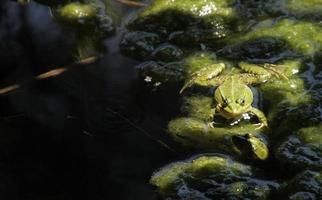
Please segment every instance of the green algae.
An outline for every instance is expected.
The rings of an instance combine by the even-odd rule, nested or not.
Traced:
[[[306,91],[306,85],[304,81],[298,74],[303,68],[300,60],[287,60],[277,64],[280,71],[287,77],[290,79],[286,81],[285,80],[275,79],[268,82],[259,86],[260,90],[264,93],[264,98],[268,100],[273,105],[271,106],[277,105],[281,103],[285,103],[289,106],[296,106],[302,104],[309,103],[311,99],[310,95]]]
[[[263,94],[264,101],[268,102],[267,106],[268,108],[267,117],[271,127],[274,130],[272,136],[274,138],[282,138],[285,136],[289,135],[294,131],[306,126],[309,126],[318,124],[321,118],[321,113],[319,109],[321,95],[319,95],[319,90],[313,90],[308,88],[314,88],[317,82],[309,83],[303,76],[303,72],[307,71],[307,65],[300,60],[286,60],[279,63],[279,67],[285,75],[289,77],[289,81],[281,81],[279,80],[269,81],[258,88]]]
[[[153,174],[150,181],[153,185],[157,186],[160,193],[169,199],[214,199],[224,197],[234,199],[243,199],[247,198],[252,199],[267,199],[271,193],[275,191],[280,186],[277,183],[269,181],[258,179],[250,166],[239,163],[224,156],[216,155],[200,155],[196,157],[185,161],[177,162],[165,167]]]
[[[293,16],[299,19],[313,20],[313,21],[317,19],[321,19],[322,1],[320,0],[270,0],[272,1],[268,1],[267,6],[271,5],[271,4],[275,5],[275,10],[274,8],[275,13],[278,12],[282,12],[289,15]]]
[[[200,42],[214,42],[221,38],[224,38],[232,32],[232,22],[236,20],[236,15],[231,5],[236,1],[228,0],[221,1],[217,0],[172,0],[156,0],[147,8],[141,12],[128,24],[128,28],[132,30],[138,30],[158,33],[159,34],[175,43],[187,46],[192,46],[199,45]]]
[[[317,12],[315,11],[321,11],[322,9],[322,1],[320,0],[285,0],[283,1],[282,1],[285,6],[286,4],[287,9],[291,10],[292,11],[311,12],[312,15],[315,15],[313,14]]]
[[[73,3],[70,3],[65,5],[58,10],[59,18],[60,19],[68,23],[73,24],[84,24],[88,23],[94,19],[95,19],[97,13],[93,6],[89,5],[90,4],[85,4],[77,2]]]
[[[276,38],[285,41],[289,46],[291,51],[302,55],[309,56],[313,55],[322,49],[322,34],[321,36],[322,27],[315,23],[311,22],[291,20],[292,19],[283,19],[276,22],[273,20],[267,20],[260,23],[255,26],[246,34],[230,38],[228,43],[231,44],[254,40],[265,37]]]
[[[80,33],[85,33],[93,35],[93,37],[105,37],[109,36],[114,33],[115,29],[114,23],[112,19],[109,15],[111,15],[114,13],[108,8],[107,8],[103,1],[99,0],[88,0],[81,3],[79,2],[73,2],[56,6],[51,8],[53,16],[60,22],[68,27],[70,27],[76,30]]]
[[[321,172],[317,171],[305,170],[286,183],[281,189],[279,197],[283,199],[294,200],[308,200],[306,199],[312,200],[319,199],[321,198],[322,190],[322,176]]]
[[[188,13],[196,17],[209,16],[215,15],[224,16],[228,17],[231,16],[233,11],[231,7],[232,3],[234,3],[234,0],[223,0],[225,1],[219,0],[177,0],[155,0],[151,6],[150,4],[150,7],[139,14],[139,17],[148,17],[152,15],[156,15],[161,12],[170,9],[177,10],[184,13]]]
[[[191,74],[201,69],[211,65],[218,62],[215,54],[210,52],[197,52],[190,56],[186,58],[185,59],[185,63],[184,67],[187,74]]]
[[[146,82],[153,82],[157,84],[159,83],[172,82],[178,83],[179,82],[183,80],[184,80],[184,73],[185,75],[181,62],[171,62],[169,63],[152,61],[148,61],[138,65],[137,68],[139,71],[141,76],[144,77]]]
[[[135,57],[137,59],[143,59],[149,57],[152,53],[157,47],[160,43],[160,38],[157,34],[140,31],[135,31],[137,32],[129,32],[124,35],[122,40],[120,44],[121,49],[124,54],[131,57]]]
[[[281,162],[293,167],[300,169],[317,169],[321,170],[322,168],[322,125],[315,126],[299,129],[295,134],[290,136],[280,145],[276,148],[275,153],[276,156]]]
[[[151,56],[152,56],[154,60],[156,60],[169,63],[170,62],[178,61],[182,60],[184,53],[181,49],[174,45],[170,44],[163,44],[159,46],[152,52]]]
[[[151,55],[154,55],[155,60],[143,62],[136,67],[140,69],[141,73],[144,77],[148,76],[157,81],[162,82],[174,81],[180,83],[192,74],[202,68],[211,65],[217,64],[222,65],[222,61],[217,61],[215,54],[207,52],[197,52],[190,56],[181,59],[177,58],[183,56],[182,51],[174,46],[165,45],[165,47],[170,48],[170,52],[162,53],[158,50],[164,46],[155,47],[152,43],[156,43],[157,39],[156,35],[148,33],[146,34],[141,34],[138,38],[135,36],[130,40],[137,40],[134,42],[127,42],[123,40],[120,45],[130,47],[123,50],[126,51],[132,49],[134,50],[127,53],[130,54],[135,52],[141,55],[147,55],[149,51]],[[205,81],[199,83],[205,86]],[[141,52],[140,49],[145,49]]]
[[[300,140],[307,144],[311,144],[316,146],[322,149],[322,125],[318,126],[316,126],[304,128],[299,130],[297,135],[298,135]]]
[[[217,21],[210,21],[220,18],[220,19],[225,18],[231,19],[235,17],[233,10],[231,6],[234,1],[232,0],[174,0],[155,0],[148,8],[139,13],[137,17],[133,21],[131,27],[143,25],[141,26],[147,27],[147,24],[157,23],[161,22],[164,26],[171,29],[176,27],[173,25],[181,25],[178,27],[182,27],[182,25],[190,25],[196,22],[200,18],[207,21],[211,24],[213,24]],[[179,24],[179,22],[183,22],[185,24]],[[184,19],[183,17],[189,17]]]
[[[106,51],[106,47],[102,43],[102,41],[113,34],[115,30],[115,26],[113,20],[109,15],[113,12],[106,6],[107,4],[100,0],[86,0],[81,2],[64,2],[64,4],[60,4],[50,7],[54,18],[63,25],[68,28],[73,30],[75,33],[75,39],[76,44],[74,49],[75,55],[78,59],[83,59],[87,58],[91,56],[97,56],[102,54]]]

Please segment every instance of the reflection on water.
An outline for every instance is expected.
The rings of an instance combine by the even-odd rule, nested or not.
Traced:
[[[112,196],[116,199],[153,199],[155,194],[148,181],[153,171],[157,168],[173,159],[174,153],[160,144],[162,142],[169,143],[164,133],[168,121],[177,114],[177,92],[170,87],[157,91],[152,91],[138,78],[136,70],[132,67],[138,62],[120,55],[118,47],[120,34],[103,41],[108,50],[98,62],[90,65],[76,67],[57,77],[24,85],[22,89],[0,98],[1,115],[0,128],[0,172],[1,176],[0,195],[4,199],[107,199]],[[1,87],[31,79],[38,74],[54,68],[63,66],[74,61],[73,48],[75,44],[75,33],[58,25],[52,18],[47,7],[34,3],[24,6],[20,6],[13,2],[3,4],[0,15],[0,31]],[[131,9],[127,8],[122,11],[125,19],[130,13]],[[146,134],[152,135],[150,139]]]

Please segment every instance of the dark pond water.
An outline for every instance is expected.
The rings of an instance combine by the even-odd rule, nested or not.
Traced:
[[[204,177],[203,170],[185,173],[177,179],[173,179],[173,193],[163,195],[172,199],[199,199],[186,188],[211,196],[232,194],[238,196],[238,190],[242,188],[239,198],[250,195],[274,199],[274,195],[264,193],[277,190],[276,196],[292,194],[306,200],[306,192],[314,199],[319,198],[322,191],[321,180],[321,121],[322,117],[321,62],[322,37],[321,32],[321,0],[221,1],[216,0],[192,1],[160,1],[140,16],[126,25],[140,9],[116,1],[82,0],[97,5],[101,2],[112,2],[115,13],[114,19],[116,32],[95,43],[100,33],[109,29],[106,24],[85,24],[83,28],[75,27],[59,18],[59,11],[38,3],[44,0],[36,0],[24,5],[13,1],[0,1],[0,153],[0,199],[37,200],[54,200],[77,199],[100,200],[112,199],[131,200],[160,199],[154,187],[149,182],[152,174],[167,164],[186,159],[202,153],[216,157],[214,153],[224,153],[241,162],[242,176],[229,175],[231,162],[224,173],[216,171]],[[253,157],[242,158],[233,153],[231,138],[240,139],[249,145],[239,132],[253,130],[252,119],[227,128],[224,121],[221,131],[204,126],[212,101],[208,95],[213,91],[206,87],[204,92],[192,87],[190,93],[179,95],[183,80],[182,62],[189,63],[190,56],[192,72],[209,62],[207,51],[215,54],[229,67],[222,73],[227,76],[237,71],[231,67],[242,61],[253,63],[280,63],[289,78],[286,82],[267,80],[268,86],[251,86],[254,97],[253,106],[258,108],[268,117],[270,131],[259,132],[259,137],[268,139],[269,157],[264,161],[257,160]],[[75,65],[59,75],[35,81],[36,76],[57,68],[69,66],[78,61],[84,52],[91,53],[93,45],[100,55],[96,63]],[[158,61],[156,71],[151,73],[161,79],[169,75],[169,81],[164,81],[159,88],[145,76],[148,72],[143,76],[135,66],[148,69],[151,60]],[[20,88],[4,94],[1,89],[18,83]],[[170,134],[182,136],[176,143]],[[198,144],[184,149],[182,144]],[[221,176],[231,181],[220,183]],[[254,171],[248,173],[244,164]],[[303,175],[293,178],[304,171]],[[159,190],[164,182],[160,181]],[[182,192],[180,186],[187,189]],[[199,56],[200,51],[206,55]],[[179,20],[171,20],[173,16]],[[171,77],[177,80],[171,82]],[[261,179],[270,181],[264,183]]]
[[[120,33],[103,41],[108,50],[96,64],[76,67],[57,77],[25,84],[22,88],[0,98],[1,115],[0,120],[0,199],[89,199],[93,200],[108,199],[155,199],[154,189],[147,183],[154,170],[179,156],[163,146],[161,141],[168,143],[164,133],[168,120],[177,113],[177,92],[169,88],[163,88],[164,91],[154,91],[147,88],[133,67],[137,62],[121,55],[118,46],[122,27]],[[8,1],[0,9],[0,47],[1,69],[0,82],[2,87],[30,80],[35,75],[75,62],[72,50],[75,40],[72,31],[63,28],[54,21],[47,7],[34,3],[24,6]],[[124,18],[128,16],[134,9],[123,8]]]

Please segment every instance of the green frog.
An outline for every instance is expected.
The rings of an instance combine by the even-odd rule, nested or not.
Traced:
[[[276,69],[276,65],[270,64],[265,64],[261,66],[244,62],[237,64],[244,73],[220,75],[226,67],[224,63],[217,63],[201,69],[191,75],[183,87],[180,92],[181,93],[187,88],[195,84],[207,87],[218,86],[214,93],[214,98],[216,105],[214,109],[212,109],[211,116],[212,120],[215,115],[219,115],[227,119],[234,119],[239,120],[249,113],[255,115],[258,119],[260,123],[256,124],[256,129],[260,129],[268,126],[267,120],[263,112],[256,108],[252,107],[253,99],[253,94],[248,85],[263,83],[270,79],[273,76],[288,80],[288,78]],[[213,121],[209,123],[210,127],[214,127],[215,123]]]

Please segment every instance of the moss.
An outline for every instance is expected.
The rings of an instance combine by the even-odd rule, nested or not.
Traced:
[[[184,13],[188,13],[196,17],[209,16],[213,15],[226,16],[228,17],[232,15],[233,11],[231,7],[232,3],[234,3],[234,0],[179,0],[155,0],[152,5],[141,13],[140,12],[139,17],[147,17],[152,15],[156,15],[156,14],[166,10],[173,9]]]
[[[184,26],[189,26],[194,23],[202,21],[204,24],[206,20],[209,24],[216,25],[217,18],[220,22],[223,18],[230,20],[234,18],[235,14],[232,7],[232,3],[234,3],[234,0],[173,0],[156,0],[146,9],[138,14],[137,18],[134,19],[133,24],[138,26],[142,25],[151,24],[155,23],[160,24],[169,29],[178,29]]]
[[[152,55],[153,59],[158,60],[164,62],[169,62],[180,61],[183,57],[184,52],[181,49],[174,45],[170,44],[163,44],[159,46],[152,52]]]
[[[259,88],[262,93],[266,107],[268,121],[273,131],[272,137],[282,138],[286,135],[289,135],[293,131],[305,126],[307,126],[318,123],[320,112],[316,112],[316,108],[318,105],[311,92],[306,88],[310,87],[303,77],[302,73],[307,70],[301,60],[286,60],[280,63],[279,61],[277,68],[290,79],[288,80],[283,80],[273,79],[264,84],[260,84]]]
[[[184,162],[177,162],[174,164],[172,164],[158,171],[153,174],[151,180],[150,179],[151,184],[155,185],[160,187],[160,192],[163,194],[165,194],[173,192],[175,190],[175,186],[176,180],[177,180],[179,175],[189,167],[189,164]],[[168,169],[171,168],[171,170]]]
[[[187,74],[191,74],[203,68],[213,64],[217,62],[216,56],[214,53],[208,52],[197,52],[192,55],[186,58],[185,61],[185,72],[186,70]]]
[[[289,80],[279,79],[273,79],[264,84],[260,85],[260,90],[264,93],[264,98],[271,102],[271,104],[276,105],[282,102],[290,105],[288,106],[295,106],[301,104],[310,102],[311,97],[306,91],[306,85],[303,79],[298,75],[303,69],[302,65],[301,60],[286,60],[278,63],[276,68],[287,77],[289,77]]]
[[[138,65],[138,69],[139,68],[142,75],[151,77],[153,80],[161,82],[174,81],[183,81],[186,77],[200,69],[207,66],[217,64],[215,63],[222,64],[220,61],[216,61],[216,58],[214,54],[206,52],[202,53],[195,53],[181,61],[178,57],[182,56],[182,51],[176,47],[172,45],[162,45],[158,46],[159,38],[156,34],[151,33],[137,32],[134,34],[133,32],[126,36],[125,36],[121,43],[122,50],[127,54],[131,55],[135,55],[142,58],[151,55],[153,60],[144,62]],[[175,55],[168,55],[173,53]]]
[[[243,60],[241,61],[255,59],[267,60],[270,62],[275,60],[273,59],[279,59],[282,57],[286,58],[287,57],[296,56],[288,51],[289,47],[286,41],[279,38],[271,37],[256,37],[258,38],[248,40],[235,44],[226,45],[225,47],[218,52],[218,55],[227,58],[237,60]]]
[[[165,0],[156,0],[147,8],[138,14],[136,18],[129,23],[128,27],[132,30],[136,30],[156,32],[175,43],[186,46],[199,46],[201,42],[207,42],[205,43],[215,42],[228,35],[232,32],[230,24],[236,20],[236,15],[232,6],[235,1],[233,0]]]
[[[160,43],[160,38],[157,34],[139,31],[135,31],[133,32],[128,32],[124,35],[120,44],[121,49],[124,54],[131,57],[135,57],[137,59],[144,59],[148,58]]]
[[[294,135],[290,136],[277,148],[275,153],[276,157],[284,163],[291,166],[296,167],[299,169],[309,169],[307,168],[316,169],[322,169],[322,125],[317,125],[319,126],[315,126],[299,129]]]
[[[316,126],[304,128],[300,129],[297,134],[300,140],[306,144],[312,144],[317,146],[322,149],[322,125],[318,126]]]
[[[237,44],[242,42],[254,40],[258,38],[269,37],[277,38],[287,42],[291,49],[290,50],[297,53],[304,55],[313,55],[322,49],[322,37],[321,35],[322,27],[316,24],[311,22],[301,21],[297,21],[289,19],[284,19],[276,22],[268,20],[258,24],[250,31],[246,34],[241,35],[236,37],[232,37],[228,40],[230,44]]]
[[[261,133],[260,131],[256,131],[254,126],[252,124],[237,126],[232,127],[210,128],[208,124],[203,121],[193,118],[178,118],[169,122],[168,128],[170,135],[177,141],[186,146],[203,149],[212,149],[224,151],[228,153],[234,153],[238,155],[240,153],[236,148],[232,141],[232,137],[238,135],[243,135],[251,133],[253,135],[260,135]]]
[[[312,199],[312,200],[316,199],[320,199],[322,192],[322,176],[321,172],[308,170],[305,170],[305,171],[299,174],[289,181],[287,182],[285,186],[281,188],[280,197],[281,199],[298,200],[303,200]]]
[[[150,182],[157,187],[160,192],[164,197],[168,197],[176,199],[215,199],[224,196],[227,198],[236,199],[243,199],[247,198],[254,199],[267,199],[270,193],[279,187],[278,183],[257,179],[251,167],[232,160],[230,158],[218,155],[202,155],[188,160],[174,163],[161,169],[152,176]]]
[[[61,23],[78,31],[78,33],[92,35],[90,36],[96,37],[105,38],[109,36],[115,32],[115,27],[112,18],[108,15],[111,14],[102,1],[98,0],[85,0],[84,3],[77,2],[73,2],[63,5],[59,5],[51,8],[53,16]]]
[[[59,9],[58,12],[59,16],[58,17],[65,22],[72,24],[85,24],[90,23],[94,18],[95,20],[96,16],[97,13],[94,7],[88,4],[86,4],[75,2],[76,3],[71,3],[67,4]]]
[[[184,103],[182,107],[182,109],[183,113],[187,113],[188,117],[195,118],[202,120],[207,121],[212,118],[211,110],[213,107],[213,99],[212,97],[202,96],[192,96],[192,97],[184,99]]]
[[[283,3],[286,9],[293,14],[296,14],[301,16],[306,15],[311,15],[311,17],[314,17],[314,15],[321,15],[322,5],[322,1],[320,0],[284,0]]]
[[[168,63],[151,61],[147,61],[138,65],[137,68],[141,71],[139,71],[141,76],[145,78],[147,82],[161,83],[170,82],[179,82],[183,80],[184,80],[184,74],[183,66],[181,62],[172,62]]]

